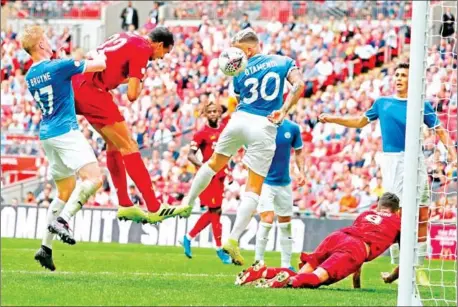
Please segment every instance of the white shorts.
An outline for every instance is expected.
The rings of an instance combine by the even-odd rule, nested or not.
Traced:
[[[233,155],[242,147],[246,147],[246,151],[242,161],[246,166],[254,172],[264,177],[267,176],[276,148],[276,139],[277,127],[265,117],[239,111],[233,114],[229,122],[221,134],[215,148],[215,152],[229,157]]]
[[[385,192],[390,192],[396,194],[400,200],[400,206],[402,207],[403,182],[404,176],[404,153],[383,153],[381,156],[381,162],[382,184]],[[428,177],[423,155],[420,159],[419,170],[419,177],[417,189],[422,203],[426,203],[429,197],[427,181]]]
[[[82,133],[78,130],[74,130],[59,136],[47,139],[41,141],[46,155],[50,164],[51,174],[54,180],[58,180],[70,177],[74,175],[84,166],[91,163],[98,163],[93,150]]]
[[[258,209],[259,214],[260,213],[268,211],[274,211],[277,216],[293,216],[293,201],[292,188],[291,184],[284,186],[272,186],[265,183],[262,188]]]

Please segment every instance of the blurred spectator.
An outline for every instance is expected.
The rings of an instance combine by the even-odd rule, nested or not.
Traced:
[[[159,4],[158,2],[154,2],[153,4],[153,8],[152,9],[149,13],[150,23],[156,25],[159,23]],[[136,29],[138,28],[138,24],[135,28]]]
[[[251,24],[249,20],[249,15],[245,13],[243,14],[243,18],[240,24],[240,28],[243,30],[244,29],[250,28],[251,26]]]
[[[28,191],[30,192],[27,192],[24,202],[24,203],[29,205],[34,204],[36,204],[36,199],[34,193],[32,191]]]
[[[143,204],[143,202],[137,190],[135,185],[130,185],[129,188],[129,197],[133,204],[135,205],[139,205],[139,206]]]
[[[446,12],[443,14],[442,19],[442,24],[439,33],[444,38],[452,36],[455,32],[455,16],[452,14],[451,7],[446,7]]]
[[[357,209],[358,203],[356,198],[352,193],[352,189],[348,186],[345,190],[344,194],[341,198],[339,202],[340,208],[340,212],[355,212],[356,207]]]
[[[41,197],[40,196],[36,199],[38,206],[41,206],[48,207],[51,203],[53,199],[51,194],[52,192],[52,190],[48,188],[45,188]]]
[[[132,5],[132,1],[128,1],[128,3],[127,7],[122,10],[120,17],[122,20],[121,28],[126,31],[128,30],[129,25],[133,25],[135,28],[135,30],[137,30],[139,26],[139,21],[137,9],[135,9]]]

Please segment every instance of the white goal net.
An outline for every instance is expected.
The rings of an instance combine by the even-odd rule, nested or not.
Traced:
[[[429,243],[424,264],[417,267],[417,271],[422,270],[427,278],[419,279],[417,274],[414,290],[418,293],[423,305],[442,306],[457,306],[457,267],[456,263],[457,231],[457,165],[450,160],[449,149],[456,150],[457,130],[457,24],[457,3],[453,1],[429,1],[426,14],[425,51],[423,74],[423,90],[422,98],[429,101],[441,122],[441,126],[448,132],[453,142],[445,144],[439,141],[440,137],[437,129],[423,128],[423,148],[428,176],[428,199],[419,202],[428,207],[428,219],[424,222],[427,226],[427,233],[422,237],[422,231],[418,230],[419,241],[425,240]],[[423,46],[411,46],[411,54]],[[412,22],[412,32],[416,23]],[[424,110],[426,116],[428,111]],[[418,220],[423,220],[418,216]]]

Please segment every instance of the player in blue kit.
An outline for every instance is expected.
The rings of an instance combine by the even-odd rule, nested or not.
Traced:
[[[403,176],[407,109],[408,80],[409,64],[399,64],[395,71],[395,89],[396,95],[391,97],[381,97],[377,99],[369,110],[363,115],[356,117],[344,117],[327,114],[321,114],[319,120],[323,123],[334,123],[351,128],[362,128],[372,121],[379,119],[382,133],[383,153],[381,166],[382,182],[385,192],[395,193],[401,200],[400,204],[402,208]],[[427,200],[428,202],[427,174],[423,156],[420,160],[420,181],[418,194],[422,195],[421,202],[426,205],[420,207],[418,234],[419,241],[417,249],[417,264],[422,265],[427,248],[427,229],[428,211]],[[424,124],[429,128],[434,129],[440,140],[448,149],[450,161],[456,163],[457,155],[451,139],[448,133],[442,126],[433,108],[429,102],[425,100],[424,107]],[[392,262],[397,264],[399,260],[399,245],[395,244],[390,249]],[[392,282],[397,276],[397,269],[391,274],[383,274],[385,282]],[[429,283],[423,271],[419,270],[417,276],[421,284],[425,285]]]
[[[258,210],[261,219],[256,238],[255,257],[255,261],[253,265],[239,274],[237,278],[237,284],[243,284],[251,273],[251,271],[264,266],[264,255],[268,241],[269,233],[272,227],[274,215],[278,215],[278,225],[280,233],[281,259],[281,267],[286,268],[291,268],[292,242],[291,218],[293,213],[293,199],[290,172],[290,166],[291,148],[295,153],[295,161],[299,171],[299,176],[297,182],[299,186],[305,185],[304,168],[304,160],[302,156],[302,149],[303,145],[299,126],[288,120],[284,120],[277,130],[276,143],[276,151],[270,168],[262,189]]]
[[[33,64],[25,77],[28,88],[35,100],[42,113],[39,136],[50,165],[52,175],[57,187],[58,194],[49,207],[47,217],[48,224],[44,230],[42,245],[34,257],[42,266],[53,271],[55,267],[52,257],[52,239],[56,233],[64,243],[76,244],[68,226],[68,222],[88,199],[102,185],[101,172],[92,149],[79,129],[75,113],[74,98],[71,81],[72,75],[88,72],[102,71],[105,67],[105,57],[102,53],[93,60],[75,61],[71,59],[59,60],[50,60],[53,53],[49,42],[44,31],[40,26],[34,25],[25,29],[21,38],[21,43],[24,50],[32,56]],[[82,182],[76,182],[76,174]]]
[[[259,40],[256,33],[252,29],[248,28],[237,33],[232,40],[232,46],[239,48],[247,55],[248,61],[246,69],[233,79],[234,91],[239,101],[236,112],[232,116],[228,124],[220,136],[213,154],[209,161],[200,168],[195,177],[188,196],[183,200],[190,205],[194,205],[196,199],[199,195],[209,184],[213,176],[227,164],[231,156],[235,154],[241,147],[245,147],[246,151],[243,160],[249,169],[248,179],[246,183],[246,188],[237,211],[237,217],[229,240],[222,247],[232,258],[234,264],[242,265],[244,261],[238,246],[238,241],[257,206],[264,180],[269,170],[275,151],[275,141],[277,130],[277,125],[282,122],[290,108],[297,103],[303,92],[304,86],[303,79],[293,60],[287,57],[276,55],[264,55],[260,54]],[[293,85],[284,103],[282,96],[286,79]]]

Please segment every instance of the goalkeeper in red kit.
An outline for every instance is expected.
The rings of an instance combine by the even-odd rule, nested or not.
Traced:
[[[111,36],[91,54],[98,53],[104,53],[106,57],[106,70],[99,72],[75,76],[72,80],[75,99],[76,113],[84,116],[103,138],[107,146],[107,166],[116,190],[120,207],[117,214],[119,219],[145,223],[157,223],[167,218],[176,216],[187,217],[192,210],[192,206],[179,206],[171,207],[167,204],[161,204],[156,197],[149,173],[144,164],[137,144],[132,138],[126,122],[114,101],[110,90],[117,88],[121,84],[127,84],[127,96],[130,102],[134,102],[140,94],[145,70],[150,60],[160,59],[172,50],[174,43],[173,34],[167,29],[163,27],[157,27],[145,37],[130,33],[119,33]],[[141,192],[146,204],[148,212],[145,212],[138,207],[134,206],[128,195],[126,171]]]
[[[389,248],[393,243],[398,242],[400,237],[401,221],[398,214],[399,208],[399,199],[394,193],[384,193],[380,199],[376,210],[369,210],[359,215],[351,226],[343,228],[328,235],[321,243],[312,254],[302,253],[300,257],[300,269],[298,273],[284,268],[267,268],[261,263],[257,263],[238,275],[235,284],[242,285],[256,283],[258,287],[275,288],[291,287],[296,288],[317,288],[323,285],[329,285],[337,282],[353,274],[353,284],[355,288],[360,288],[360,280],[361,268],[364,263],[374,260]]]
[[[221,243],[222,227],[220,220],[222,211],[221,209],[224,191],[225,167],[220,172],[215,175],[208,186],[199,197],[201,205],[207,207],[208,211],[203,214],[196,223],[192,230],[186,234],[181,242],[184,248],[184,253],[188,258],[192,258],[191,245],[191,241],[204,229],[211,224],[217,250],[217,255],[224,264],[231,264],[232,260],[230,256],[223,252]],[[221,121],[221,109],[216,103],[210,102],[204,108],[204,113],[208,123],[199,131],[195,134],[191,143],[191,147],[188,156],[189,161],[197,167],[201,167],[203,163],[209,160],[213,153],[215,145],[225,125]],[[202,161],[198,159],[196,155],[200,149],[202,156]]]

